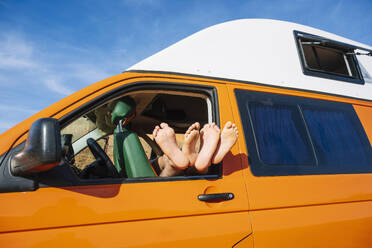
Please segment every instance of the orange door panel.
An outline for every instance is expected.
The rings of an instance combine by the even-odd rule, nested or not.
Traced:
[[[33,246],[38,247],[65,247],[69,245],[89,247],[159,247],[170,246],[183,247],[196,246],[230,247],[251,233],[251,226],[248,216],[248,201],[243,176],[238,146],[234,146],[231,152],[225,158],[223,162],[223,178],[211,180],[202,179],[175,181],[152,181],[120,184],[102,185],[40,188],[33,192],[3,193],[0,198],[0,246],[5,247]],[[232,119],[231,109],[228,103],[228,96],[225,84],[208,84],[217,87],[221,125]],[[213,203],[206,203],[198,200],[198,195],[208,193],[233,193],[235,199]],[[183,83],[191,83],[184,79]],[[199,83],[192,81],[194,85]]]
[[[372,241],[370,231],[372,227],[372,216],[371,214],[372,204],[371,200],[364,202],[356,202],[320,205],[312,205],[300,207],[257,210],[250,212],[252,219],[254,234],[254,241],[255,247],[339,247],[371,247]]]
[[[238,212],[233,213],[225,213],[217,215],[205,215],[158,219],[110,223],[95,225],[81,226],[42,230],[35,230],[18,233],[8,233],[0,235],[0,244],[4,247],[10,248],[25,247],[38,247],[42,248],[57,247],[119,247],[149,247],[153,248],[174,247],[220,247],[222,248],[231,247],[246,235],[244,231],[249,223],[249,219],[246,213]],[[253,247],[252,244],[247,244],[244,238],[244,245],[235,247]],[[220,223],[224,223],[223,228]]]
[[[252,218],[253,232],[252,236],[254,240],[255,247],[363,247],[362,244],[372,244],[372,236],[368,234],[372,226],[372,174],[345,174],[323,175],[281,176],[256,176],[251,173],[245,140],[253,137],[242,137],[239,141],[242,157],[244,174],[250,206],[250,214]],[[344,102],[348,102],[348,99],[303,92],[244,84],[234,84],[229,86],[229,95],[232,102],[233,115],[236,120],[240,120],[240,115],[234,91],[236,89],[302,96],[328,100]],[[357,112],[365,115],[362,123],[365,127],[368,119],[365,114],[372,106],[356,108]],[[239,132],[243,134],[243,127],[241,121],[237,121]],[[370,128],[365,128],[370,138]],[[354,100],[349,101],[353,103],[359,103]]]

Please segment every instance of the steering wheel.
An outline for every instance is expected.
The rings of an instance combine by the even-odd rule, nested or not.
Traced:
[[[120,177],[119,173],[118,172],[108,156],[107,155],[94,139],[90,138],[87,139],[87,144],[89,148],[96,160],[90,164],[85,167],[80,173],[80,177],[85,178],[108,178],[106,177],[116,178]]]

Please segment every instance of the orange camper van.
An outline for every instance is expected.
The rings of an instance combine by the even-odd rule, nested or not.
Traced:
[[[91,85],[52,105],[0,135],[0,247],[309,247],[372,247],[372,68],[371,47],[324,31],[292,23],[271,20],[247,19],[233,21],[213,26],[194,34],[133,66],[124,72]],[[238,141],[220,163],[209,168],[208,173],[161,177],[150,161],[163,154],[151,136],[154,126],[166,121],[174,130],[180,146],[187,127],[197,121],[202,125],[214,122],[221,127],[228,121],[236,123],[239,133]],[[115,112],[121,99],[129,96],[136,105]],[[132,116],[128,128],[121,128],[122,122],[128,115]]]

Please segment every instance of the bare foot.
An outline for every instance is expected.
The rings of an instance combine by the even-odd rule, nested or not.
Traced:
[[[183,170],[177,169],[174,165],[172,161],[165,155],[162,156],[158,158],[158,163],[160,167],[162,170],[159,176],[162,177],[168,177],[180,175]]]
[[[200,172],[205,172],[211,164],[211,160],[214,153],[217,147],[220,137],[220,129],[214,123],[210,124],[206,124],[200,132],[201,142],[201,148],[196,161],[195,164],[195,168]]]
[[[230,122],[230,121],[225,124],[225,125],[221,133],[221,138],[216,150],[213,156],[212,161],[213,164],[217,164],[221,162],[226,154],[229,152],[232,147],[236,142],[238,137],[238,131],[236,125]]]
[[[156,126],[153,132],[153,138],[154,136],[156,142],[160,147],[164,153],[173,163],[175,167],[182,170],[188,167],[189,161],[189,160],[182,152],[179,148],[177,144],[175,134],[173,129],[169,127],[167,123],[161,123],[160,126]]]
[[[198,154],[195,149],[196,144],[199,138],[199,134],[200,124],[197,122],[195,123],[189,127],[185,134],[184,143],[182,147],[182,151],[185,156],[189,159],[189,166],[193,166],[194,165],[197,158]]]

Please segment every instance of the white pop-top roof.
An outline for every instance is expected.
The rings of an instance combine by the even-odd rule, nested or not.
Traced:
[[[129,68],[128,71],[133,70],[157,71],[188,74],[237,80],[300,89],[323,92],[340,95],[372,100],[372,78],[364,77],[365,85],[304,75],[302,69],[293,32],[295,30],[360,47],[372,50],[371,47],[330,33],[306,26],[288,22],[262,19],[242,19],[212,26],[196,33],[149,57]],[[358,56],[359,63],[366,69],[368,74],[372,76],[372,56]]]

